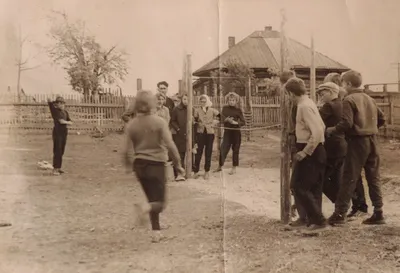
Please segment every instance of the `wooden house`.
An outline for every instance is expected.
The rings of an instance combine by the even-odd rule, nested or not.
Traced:
[[[198,77],[194,84],[193,89],[196,95],[201,94],[207,94],[212,96],[216,94],[216,86],[210,78],[212,72],[223,68],[223,64],[230,59],[235,59],[247,65],[252,68],[257,79],[270,78],[273,76],[268,73],[268,69],[279,71],[281,54],[280,51],[280,32],[274,30],[268,26],[262,31],[255,31],[238,43],[235,43],[235,37],[228,37],[228,50],[195,71],[192,76]],[[309,86],[311,59],[311,49],[297,41],[287,37],[287,56],[289,68],[295,71],[298,77],[303,79]],[[316,84],[320,84],[328,73],[335,72],[341,73],[350,69],[349,68],[319,52],[315,52]],[[252,86],[253,91],[256,95],[265,92],[266,86],[262,84],[262,81],[257,81],[256,86]]]

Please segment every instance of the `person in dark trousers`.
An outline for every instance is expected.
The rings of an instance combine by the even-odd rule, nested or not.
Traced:
[[[232,149],[232,168],[229,174],[233,174],[236,173],[236,167],[239,166],[239,155],[241,143],[241,134],[240,127],[245,126],[245,120],[241,109],[239,104],[240,102],[240,96],[234,92],[230,92],[225,96],[225,100],[229,103],[222,108],[221,119],[224,121],[223,126],[225,127],[222,141],[220,151],[219,163],[219,167],[214,172],[221,172],[230,149]]]
[[[347,144],[344,133],[327,136],[324,144],[327,155],[327,162],[323,187],[323,192],[333,204],[336,200],[336,199],[342,179],[344,161],[347,151]],[[340,120],[342,115],[343,105],[341,99],[339,99],[339,86],[332,82],[328,82],[321,85],[317,88],[317,93],[321,102],[323,105],[320,110],[321,117],[325,124],[326,128],[335,126]]]
[[[50,109],[51,115],[54,121],[54,126],[52,134],[53,142],[53,175],[59,175],[65,172],[61,169],[62,165],[62,158],[64,154],[67,140],[68,130],[67,126],[72,124],[69,114],[65,109],[65,100],[60,96],[58,96],[55,101],[48,99],[48,104]]]
[[[347,153],[344,165],[343,182],[340,186],[339,191],[335,205],[335,210],[329,219],[329,223],[333,225],[345,223],[350,204],[350,200],[356,188],[363,167],[369,188],[369,193],[374,209],[373,215],[369,218],[363,221],[363,224],[384,224],[385,222],[382,209],[383,203],[379,171],[380,165],[378,142],[377,136],[378,128],[384,125],[385,121],[383,113],[377,106],[375,100],[366,94],[360,88],[362,84],[362,77],[360,73],[352,70],[342,74],[342,83],[344,88],[348,94],[343,101],[343,114],[340,122],[335,126],[327,129],[327,133],[330,135],[345,133],[348,145]]]
[[[324,173],[326,162],[326,153],[323,144],[325,140],[324,137],[325,125],[314,102],[307,96],[307,91],[303,80],[296,78],[291,78],[285,85],[285,89],[296,99],[297,103],[296,126],[296,145],[298,151],[295,156],[294,175],[292,182],[292,188],[296,199],[296,203],[305,209],[310,230],[323,229],[326,225],[326,220],[322,212],[321,204]]]
[[[291,154],[291,167],[292,171],[291,176],[291,188],[292,194],[294,198],[294,203],[291,209],[292,213],[292,217],[296,217],[296,210],[298,214],[298,219],[290,223],[290,226],[295,227],[301,227],[306,226],[308,222],[306,212],[305,210],[298,201],[294,192],[293,187],[296,175],[295,168],[295,162],[294,158],[297,152],[296,145],[296,138],[295,131],[297,108],[297,101],[292,95],[289,99],[289,114],[288,127],[289,139]],[[285,92],[289,97],[289,95],[285,88],[285,85],[289,79],[296,77],[295,71],[291,70],[284,71],[280,76],[280,80],[282,87],[281,92]]]
[[[352,208],[351,212],[346,216],[350,218],[362,216],[368,213],[368,206],[366,203],[365,193],[362,178],[360,173],[360,177],[357,183],[356,189],[353,195],[352,200]],[[330,73],[325,77],[324,82],[325,83],[331,82],[337,84],[339,87],[339,93],[338,97],[342,102],[344,98],[347,94],[347,91],[340,85],[342,85],[341,80],[341,75],[338,73]]]
[[[143,223],[145,215],[149,215],[152,228],[154,232],[152,238],[153,242],[157,242],[163,238],[160,225],[159,216],[165,207],[166,178],[165,165],[168,159],[168,151],[170,154],[174,165],[178,170],[179,174],[183,175],[184,171],[181,165],[179,153],[172,139],[172,136],[167,123],[160,117],[155,114],[156,100],[155,96],[149,91],[140,91],[137,96],[136,101],[136,107],[137,115],[126,125],[126,146],[123,153],[123,157],[127,170],[132,169],[131,154],[131,150],[133,149],[134,158],[133,163],[133,169],[137,177],[148,200],[148,204],[143,206],[135,205],[138,223]]]
[[[172,128],[176,133],[172,136],[179,152],[180,157],[182,166],[184,166],[187,145],[186,141],[187,133],[187,109],[188,99],[186,94],[182,94],[180,97],[180,104],[175,107],[172,112],[171,121],[170,123]],[[176,181],[182,181],[184,178],[178,174],[178,170],[174,167],[174,173]]]
[[[195,155],[195,160],[193,168],[194,176],[195,179],[199,178],[199,172],[201,160],[204,150],[205,152],[205,164],[204,166],[205,170],[204,179],[209,179],[209,172],[211,168],[211,164],[213,147],[215,137],[214,128],[214,124],[217,119],[219,119],[220,115],[216,109],[211,108],[212,103],[207,95],[200,95],[200,102],[201,106],[200,109],[196,109],[194,113],[194,119],[197,124],[196,137],[197,151]]]

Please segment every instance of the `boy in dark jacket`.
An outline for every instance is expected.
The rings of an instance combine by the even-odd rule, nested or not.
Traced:
[[[345,133],[348,145],[347,153],[344,165],[343,182],[340,187],[339,191],[335,204],[335,211],[329,219],[329,224],[343,224],[346,220],[346,214],[349,208],[351,198],[353,194],[362,169],[364,168],[369,189],[370,196],[374,210],[373,216],[363,221],[363,224],[384,224],[385,222],[382,209],[383,203],[379,172],[380,164],[378,142],[377,138],[378,128],[384,125],[385,121],[383,113],[377,106],[375,100],[366,94],[360,88],[362,84],[362,77],[360,73],[352,70],[342,74],[342,80],[343,88],[347,91],[348,95],[343,99],[343,113],[340,122],[335,126],[327,129],[327,135],[333,135]]]
[[[219,167],[214,172],[220,172],[223,166],[230,149],[232,148],[233,165],[231,170],[228,174],[232,174],[236,173],[236,168],[239,164],[239,154],[241,143],[241,134],[240,127],[245,126],[245,121],[242,110],[239,108],[240,99],[239,95],[233,92],[229,92],[224,99],[228,101],[228,105],[224,106],[222,110],[221,118],[224,122],[224,133],[220,151],[219,163]]]
[[[347,150],[347,144],[344,133],[340,133],[326,137],[325,144],[324,144],[327,155],[327,163],[323,187],[323,191],[324,193],[332,203],[335,203],[343,173],[343,165]],[[317,90],[320,100],[323,104],[320,110],[320,114],[325,124],[326,128],[335,126],[341,119],[343,107],[341,99],[339,97],[339,86],[332,82],[328,82],[319,86]]]
[[[69,114],[65,109],[65,101],[62,97],[58,96],[55,101],[51,101],[51,99],[48,99],[48,104],[50,109],[51,115],[54,121],[54,126],[52,134],[53,142],[53,175],[59,175],[65,172],[61,171],[62,164],[62,159],[65,149],[67,139],[68,131],[67,125],[71,125],[72,123],[71,118],[70,120]]]

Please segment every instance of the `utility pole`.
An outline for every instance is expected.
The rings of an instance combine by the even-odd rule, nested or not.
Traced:
[[[316,101],[316,78],[315,59],[315,58],[314,39],[313,34],[311,36],[311,58],[310,77],[310,97],[315,103]]]
[[[281,216],[281,220],[284,224],[288,224],[291,218],[291,202],[290,179],[290,148],[288,127],[289,113],[289,97],[283,87],[281,89],[280,103],[281,119],[281,156],[280,177],[281,189],[280,194]],[[281,63],[280,67],[282,74],[287,68],[287,49],[285,33],[285,26],[286,20],[285,11],[283,8],[281,11],[282,20],[281,18],[281,45],[280,49],[281,55]]]
[[[392,63],[392,65],[396,65],[398,73],[398,77],[397,75],[398,78],[397,80],[398,86],[398,92],[400,92],[400,62],[396,62],[398,63]]]

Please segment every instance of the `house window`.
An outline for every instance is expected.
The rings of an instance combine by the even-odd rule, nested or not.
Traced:
[[[258,93],[266,93],[267,91],[267,86],[265,85],[258,85],[256,91]]]

